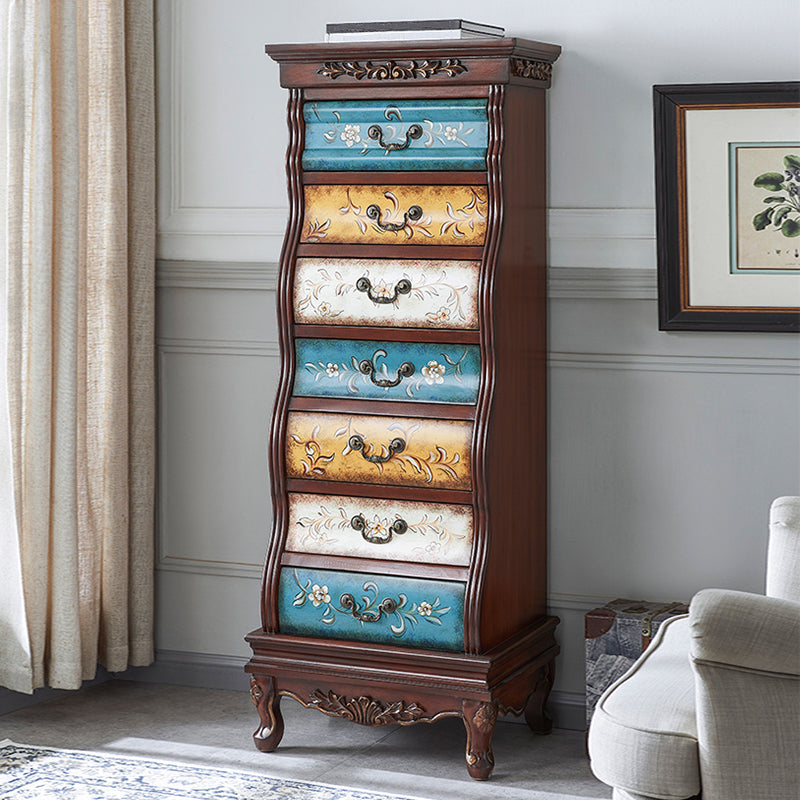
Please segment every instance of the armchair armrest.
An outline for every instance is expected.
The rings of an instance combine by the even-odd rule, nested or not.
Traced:
[[[800,602],[731,590],[708,589],[697,592],[690,605],[691,655],[694,661],[741,669],[772,673],[788,677],[800,677]]]

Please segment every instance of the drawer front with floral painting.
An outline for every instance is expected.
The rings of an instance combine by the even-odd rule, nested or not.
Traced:
[[[343,482],[449,489],[467,491],[472,489],[471,456],[470,451],[473,428],[471,421],[293,411],[289,413],[287,424],[286,467],[288,477]]]
[[[478,394],[480,374],[480,354],[478,345],[457,345],[416,342],[385,342],[339,339],[311,339],[299,338],[295,340],[296,364],[294,395],[299,396],[350,398],[380,400],[403,400],[474,405]]]
[[[480,263],[476,261],[403,259],[315,258],[298,258],[296,264],[293,297],[294,316],[296,323],[338,326],[395,326],[436,330],[478,330],[477,298]]]
[[[463,650],[463,617],[465,586],[461,582],[343,572],[320,569],[282,567],[280,575],[278,594],[278,613],[282,632],[306,636],[315,636],[456,651]]]
[[[485,168],[488,134],[486,100],[482,98],[461,98],[446,100],[402,100],[387,102],[382,100],[320,101],[306,103],[303,110],[305,141],[302,165],[305,170],[480,170]]]
[[[464,505],[300,493],[289,493],[289,517],[286,550],[292,552],[344,556],[458,566],[468,566],[473,541],[473,511],[471,505]]]
[[[463,245],[480,246],[484,243],[488,213],[488,191],[485,185],[309,185],[304,186],[305,214],[300,241],[304,243],[410,245]]]

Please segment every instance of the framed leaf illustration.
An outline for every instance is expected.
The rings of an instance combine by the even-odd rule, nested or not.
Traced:
[[[661,330],[800,331],[800,82],[654,86],[654,102],[659,302],[659,326]]]

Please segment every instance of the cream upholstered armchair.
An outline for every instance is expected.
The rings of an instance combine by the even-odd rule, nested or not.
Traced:
[[[798,800],[800,796],[800,497],[781,497],[772,502],[765,596],[730,590],[709,589],[699,592],[691,602],[689,614],[666,621],[649,647],[632,667],[600,697],[594,712],[588,736],[592,771],[600,780],[614,787],[614,800],[682,800],[701,796],[703,800]]]

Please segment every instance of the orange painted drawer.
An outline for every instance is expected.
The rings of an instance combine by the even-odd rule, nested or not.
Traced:
[[[400,417],[299,412],[291,412],[288,418],[286,448],[287,477],[362,483],[440,488],[468,491],[472,488],[470,451],[473,423],[469,421],[437,420]]]
[[[483,186],[463,185],[446,186],[432,185],[306,185],[304,189],[305,213],[301,242],[308,243],[421,244],[444,245],[484,245],[488,207],[487,187]]]

